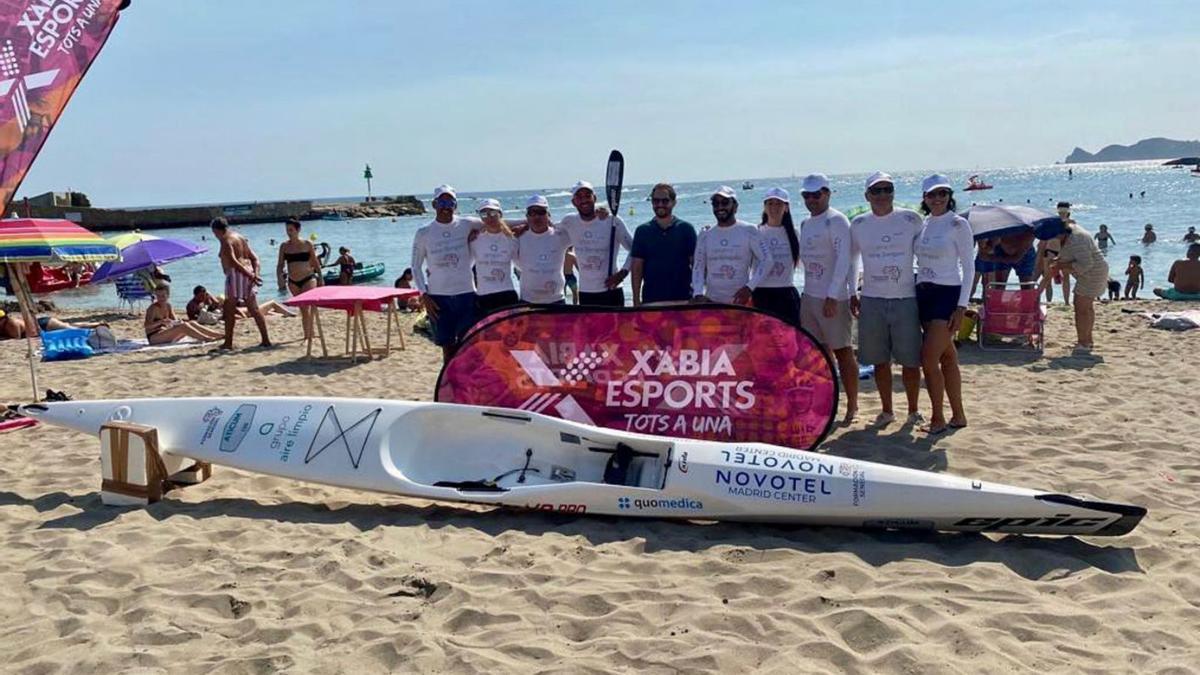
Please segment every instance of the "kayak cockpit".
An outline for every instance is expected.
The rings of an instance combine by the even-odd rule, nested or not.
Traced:
[[[534,418],[516,411],[480,411],[476,409],[431,406],[404,414],[392,429],[390,452],[393,463],[409,481],[433,487],[445,487],[467,492],[502,492],[519,488],[574,483],[589,483],[662,489],[671,460],[672,442],[658,439],[632,439],[605,434],[602,430],[589,430],[585,437],[575,425],[544,417]]]

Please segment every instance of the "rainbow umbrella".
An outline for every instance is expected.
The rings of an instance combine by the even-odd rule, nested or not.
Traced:
[[[36,365],[33,353],[32,337],[38,330],[27,280],[27,263],[37,262],[46,263],[103,262],[120,258],[117,247],[94,233],[69,220],[27,219],[0,220],[0,262],[7,265],[9,280],[13,290],[17,294],[26,329],[27,349],[35,401],[39,399]]]
[[[119,259],[119,252],[116,246],[94,233],[70,221],[64,220],[38,219],[22,219],[0,220],[0,263],[26,263],[31,262],[54,263],[83,262],[101,262]]]

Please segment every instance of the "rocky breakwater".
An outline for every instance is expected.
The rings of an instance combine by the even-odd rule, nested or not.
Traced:
[[[384,218],[402,216],[420,215],[426,213],[426,209],[422,201],[413,196],[375,197],[368,201],[353,203],[326,203],[314,205],[303,219],[342,219],[365,218]]]

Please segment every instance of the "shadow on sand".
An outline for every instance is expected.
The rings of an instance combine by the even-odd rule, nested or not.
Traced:
[[[692,523],[667,520],[564,515],[499,508],[483,511],[442,504],[419,506],[401,503],[389,505],[353,504],[335,509],[319,503],[298,502],[267,504],[244,498],[220,498],[200,503],[179,502],[168,498],[144,510],[161,523],[174,518],[208,519],[233,517],[298,524],[334,525],[349,524],[363,532],[383,527],[426,527],[434,529],[471,530],[493,537],[512,531],[538,536],[550,533],[582,537],[594,546],[643,539],[646,551],[707,552],[716,547],[731,546],[757,551],[785,548],[801,553],[847,552],[876,567],[917,558],[940,566],[959,567],[977,563],[1000,563],[1019,576],[1032,580],[1095,569],[1110,573],[1142,572],[1134,548],[1093,544],[1075,537],[1048,537],[1004,535],[997,539],[974,533],[905,532],[740,523]],[[83,510],[45,522],[40,529],[70,529],[85,531],[113,522],[134,508],[106,507],[96,492],[76,495],[56,492],[29,499],[12,492],[0,491],[0,506],[29,506],[46,513],[68,503]]]

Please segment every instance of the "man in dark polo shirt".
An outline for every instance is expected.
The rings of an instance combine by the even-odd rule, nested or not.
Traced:
[[[631,274],[633,305],[663,302],[687,302],[692,298],[691,279],[692,262],[697,239],[695,228],[689,223],[672,216],[677,194],[670,184],[660,183],[652,189],[651,200],[655,218],[637,228],[633,237]]]

